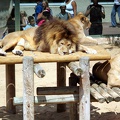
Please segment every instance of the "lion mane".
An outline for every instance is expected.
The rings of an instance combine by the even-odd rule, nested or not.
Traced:
[[[78,42],[78,36],[75,30],[75,28],[72,24],[68,22],[63,20],[59,20],[54,18],[54,19],[44,23],[39,27],[36,29],[35,34],[33,39],[37,45],[38,44],[39,44],[38,51],[47,51],[47,50],[52,53],[59,53],[58,49],[59,49],[63,50],[62,46],[68,47],[68,49],[69,50],[65,51],[68,55],[69,54],[68,52],[71,47],[75,44],[75,46]],[[61,40],[62,41],[64,42],[60,44],[59,44]]]

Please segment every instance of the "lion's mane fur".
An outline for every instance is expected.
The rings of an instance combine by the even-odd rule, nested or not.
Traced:
[[[42,40],[44,40],[45,43],[49,45],[51,45],[52,44],[55,39],[57,43],[62,39],[64,39],[64,38],[71,41],[76,44],[78,43],[78,37],[75,30],[74,26],[70,23],[66,21],[60,20],[54,18],[54,19],[51,20],[42,24],[41,26],[36,29],[34,39],[35,42],[38,43]]]

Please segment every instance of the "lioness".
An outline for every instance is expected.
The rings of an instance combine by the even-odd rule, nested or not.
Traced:
[[[79,12],[76,16],[68,20],[68,22],[69,22],[75,27],[76,31],[76,32],[78,35],[79,43],[77,47],[79,48],[77,50],[79,51],[80,50],[84,51],[88,53],[96,54],[98,52],[96,50],[92,49],[87,46],[82,45],[86,43],[88,44],[92,44],[90,43],[94,44],[98,44],[97,40],[92,38],[93,37],[87,36],[85,35],[84,30],[85,29],[89,29],[91,25],[91,22],[89,20],[83,13]]]
[[[23,55],[23,50],[36,50],[44,52],[49,52],[55,54],[61,54],[59,55],[69,54],[69,51],[73,45],[75,46],[78,42],[78,36],[75,30],[75,27],[70,23],[66,21],[55,19],[52,20],[47,22],[46,22],[39,27],[35,27],[28,29],[24,31],[19,31],[11,33],[5,36],[0,42],[0,47],[2,47],[2,49],[0,49],[0,55],[6,55],[6,51],[11,48],[15,48],[12,50],[13,54],[19,55]]]
[[[106,83],[107,83],[107,87],[116,87],[114,86],[120,87],[120,56],[118,53],[118,55],[109,60],[102,63],[103,62],[98,62],[94,65],[92,70],[93,74],[97,79],[102,81]]]

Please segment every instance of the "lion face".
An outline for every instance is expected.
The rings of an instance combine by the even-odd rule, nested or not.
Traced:
[[[82,24],[83,24],[83,28],[85,29],[89,29],[91,25],[91,23],[89,19],[82,13],[80,12],[78,15]]]
[[[64,39],[63,39],[59,41],[58,44],[58,54],[63,55],[69,54],[69,50],[71,49],[72,43],[71,41]]]

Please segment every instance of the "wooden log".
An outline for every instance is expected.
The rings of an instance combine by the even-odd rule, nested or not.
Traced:
[[[39,104],[58,104],[71,103],[76,102],[76,104],[79,100],[79,95],[77,94],[70,94],[68,95],[48,95],[34,96],[34,102],[36,105]],[[23,97],[14,97],[13,102],[14,105],[22,105],[23,103]]]
[[[83,72],[82,71],[81,77],[79,91],[79,119],[82,120],[90,120],[90,87],[89,72],[89,57],[83,57],[79,60],[80,68],[81,68]]]
[[[70,120],[77,120],[78,118],[78,112],[77,107],[77,103],[71,103],[70,105],[70,109],[69,116]],[[70,76],[69,79],[69,85],[70,87],[74,87],[78,88],[78,93],[77,93],[79,96],[79,87],[77,87],[77,76],[75,74],[73,78],[70,73],[71,78]],[[73,74],[73,73],[72,72],[72,74]]]
[[[78,61],[80,57],[87,56],[91,59],[89,60],[109,60],[111,58],[110,54],[101,47],[97,45],[98,46],[89,46],[92,48],[96,50],[97,50],[98,53],[96,54],[87,54],[83,52],[76,52],[70,55],[63,55],[63,56],[56,54],[52,54],[43,52],[31,51],[33,52],[29,51],[24,51],[24,56],[32,56],[34,59],[34,63],[50,62],[67,62]],[[7,56],[6,57],[2,56],[0,56],[0,64],[13,64],[22,63],[23,60],[23,56],[17,56],[12,54],[12,52],[7,52]]]
[[[102,83],[99,85],[108,93],[113,97],[116,102],[120,101],[120,96],[115,92],[111,89],[106,86],[106,84]]]
[[[34,71],[36,75],[40,78],[43,78],[45,75],[46,74],[42,67],[41,68],[40,64],[34,64]]]
[[[33,68],[34,70],[33,65],[33,58],[31,57],[27,57],[27,56],[23,58],[23,120],[34,120],[34,75]]]
[[[58,61],[57,66],[57,87],[66,86],[66,64],[64,63],[59,63]],[[57,107],[57,112],[62,112],[66,111],[66,104],[58,104]]]
[[[63,94],[78,94],[79,92],[79,87],[75,86],[70,86],[72,87],[65,86],[67,87],[37,87],[37,95],[53,95],[60,94],[58,95]]]
[[[80,76],[82,71],[80,67],[74,62],[71,62],[67,64],[68,68],[77,76]]]
[[[16,114],[14,113],[16,113],[16,109],[14,105],[13,104],[13,97],[15,97],[15,65],[13,64],[10,64],[6,65],[6,108],[8,112]]]
[[[98,102],[103,103],[105,102],[105,98],[99,93],[91,86],[90,89],[90,93],[93,97],[94,98],[98,101]]]
[[[120,97],[120,88],[116,87],[113,87],[112,90],[114,90]]]
[[[105,91],[104,90],[104,89],[99,86],[98,85],[94,83],[93,85],[92,83],[92,87],[96,90],[105,98],[106,102],[108,102],[108,103],[112,101],[113,101],[113,97],[110,95]]]

